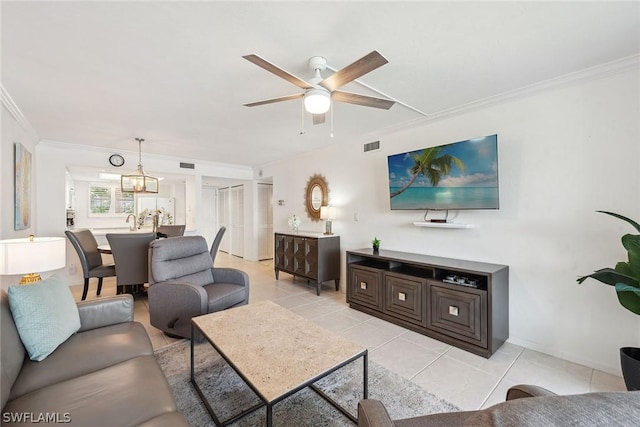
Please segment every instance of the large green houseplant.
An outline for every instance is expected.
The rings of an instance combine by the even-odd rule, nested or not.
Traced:
[[[581,277],[577,280],[580,284],[590,277],[615,288],[620,305],[640,316],[640,234],[625,234],[622,238],[622,243],[628,254],[628,261],[618,262],[614,268],[602,268],[591,274]],[[620,350],[623,375],[628,390],[640,390],[640,348],[630,347],[625,347]],[[597,211],[626,221],[630,224],[640,233],[640,224],[624,216],[615,213],[604,211]]]

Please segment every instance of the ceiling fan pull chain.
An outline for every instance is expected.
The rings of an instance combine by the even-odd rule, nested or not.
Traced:
[[[333,105],[333,101],[331,101],[330,110],[330,138],[333,138],[334,136],[333,130],[334,128],[334,122]]]
[[[304,135],[305,133],[305,111],[304,102],[302,102],[301,105],[301,126],[300,135]]]

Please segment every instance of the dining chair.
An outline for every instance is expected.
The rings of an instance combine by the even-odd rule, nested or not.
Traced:
[[[166,237],[172,237],[183,236],[186,226],[184,225],[161,225],[159,226],[158,227],[158,233],[166,235]]]
[[[109,233],[105,235],[109,242],[115,263],[115,268],[117,280],[117,294],[125,293],[127,287],[131,287],[130,293],[137,294],[148,280],[148,257],[149,245],[151,241],[155,240],[155,233],[150,232],[148,233]]]
[[[210,250],[210,254],[212,259],[212,262],[215,263],[215,260],[221,241],[226,230],[226,226],[221,226],[216,235],[213,242]]]
[[[69,230],[64,231],[77,253],[83,270],[84,280],[84,286],[82,296],[82,300],[86,299],[89,283],[89,279],[93,277],[98,278],[98,285],[96,295],[99,296],[102,288],[103,278],[116,276],[116,272],[114,264],[103,264],[102,256],[98,250],[98,244],[92,232],[87,229],[73,231]]]

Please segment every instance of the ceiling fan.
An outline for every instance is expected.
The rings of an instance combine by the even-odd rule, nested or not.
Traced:
[[[244,104],[246,106],[251,107],[296,99],[304,98],[305,109],[313,115],[313,124],[320,124],[325,122],[325,114],[330,108],[331,100],[387,110],[393,106],[395,101],[338,90],[339,88],[385,64],[389,61],[375,50],[340,70],[330,76],[323,79],[321,72],[328,68],[325,57],[315,56],[310,58],[308,62],[311,69],[314,73],[314,77],[306,81],[292,74],[254,54],[243,56],[243,58],[303,89],[303,93],[296,94]]]

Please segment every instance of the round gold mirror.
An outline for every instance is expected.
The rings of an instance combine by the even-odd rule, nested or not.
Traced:
[[[329,191],[327,182],[323,176],[316,173],[315,175],[311,176],[306,186],[305,199],[305,207],[308,215],[312,221],[320,221],[320,212],[321,206],[324,206],[328,205],[328,195]]]

